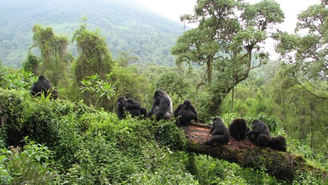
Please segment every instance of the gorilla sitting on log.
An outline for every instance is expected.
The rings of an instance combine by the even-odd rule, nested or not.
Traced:
[[[118,98],[117,103],[117,116],[121,119],[125,118],[126,117],[125,113],[126,111],[131,114],[132,117],[138,117],[136,116],[146,117],[147,111],[144,107],[142,107],[140,103],[136,102],[134,99],[130,98],[126,99],[126,98],[122,96]]]
[[[277,150],[286,152],[287,150],[286,141],[285,137],[281,136],[277,136],[277,137],[272,138],[270,144],[270,148]]]
[[[229,132],[232,137],[239,141],[244,140],[246,138],[248,130],[249,130],[246,123],[246,120],[242,119],[236,119],[232,121],[228,128],[229,128]]]
[[[210,132],[212,136],[212,138],[204,143],[206,145],[213,145],[214,143],[221,144],[227,144],[229,140],[229,133],[227,128],[224,124],[220,118],[214,118],[213,121],[212,126],[210,130]]]
[[[265,123],[259,120],[254,120],[252,124],[252,129],[247,135],[250,140],[255,144],[261,147],[270,147],[270,148],[282,151],[286,151],[286,141],[284,137],[283,136],[279,136],[274,138],[271,138],[269,129]]]
[[[150,118],[154,115],[156,116],[156,121],[158,121],[162,119],[170,119],[172,115],[173,111],[171,98],[169,96],[165,91],[161,90],[157,90],[154,94],[154,100],[152,109],[148,112],[147,117],[151,117]]]
[[[182,125],[186,125],[190,124],[190,121],[193,120],[196,122],[199,122],[197,112],[194,106],[192,105],[190,100],[185,100],[183,104],[179,104],[179,105],[174,112],[174,117],[179,117],[179,118],[176,123],[178,126]]]
[[[53,88],[51,83],[45,76],[41,75],[38,77],[38,81],[32,84],[31,91],[30,91],[33,96],[41,96],[42,93],[46,98],[51,92],[51,98],[55,99],[55,101],[58,97],[58,92],[57,90]]]
[[[271,140],[270,132],[266,124],[259,120],[254,120],[252,123],[252,129],[247,135],[250,140],[255,144],[262,147],[268,147]]]

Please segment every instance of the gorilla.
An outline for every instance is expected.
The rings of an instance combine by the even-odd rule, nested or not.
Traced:
[[[31,91],[30,91],[33,96],[41,96],[42,93],[46,98],[50,92],[51,94],[51,98],[56,100],[58,97],[58,92],[57,90],[53,88],[51,83],[45,76],[41,75],[38,77],[38,81],[32,84]]]
[[[262,147],[268,147],[270,143],[271,139],[270,132],[266,124],[263,122],[257,119],[252,122],[252,129],[247,135],[250,140],[255,144]]]
[[[229,140],[229,133],[227,127],[225,126],[220,118],[214,118],[213,121],[212,126],[210,130],[212,137],[211,139],[206,141],[204,144],[207,145],[213,145],[214,143],[223,144],[227,144]]]
[[[140,117],[145,117],[147,112],[146,108],[142,107],[140,103],[136,102],[134,99],[130,98],[126,99],[126,98],[122,96],[118,98],[117,103],[117,116],[121,119],[125,118],[125,111],[128,111],[132,116],[133,117],[142,116]]]
[[[162,119],[170,119],[172,115],[173,111],[173,108],[171,99],[167,93],[165,91],[161,90],[157,90],[154,94],[154,97],[153,106],[149,113],[148,111],[147,117],[151,117],[150,118],[154,115],[156,116],[156,121],[158,121]]]
[[[270,144],[270,148],[277,150],[286,152],[286,141],[285,137],[281,136],[276,136],[278,137],[273,137],[271,140]]]
[[[242,119],[234,119],[230,124],[228,128],[229,130],[230,136],[231,136],[237,140],[240,141],[245,139],[248,131],[249,130],[246,123],[246,120]]]
[[[185,100],[183,104],[179,104],[179,106],[175,109],[174,113],[174,117],[179,117],[178,121],[177,119],[177,124],[178,126],[182,125],[186,125],[190,123],[191,120],[194,120],[195,122],[199,122],[197,112],[194,106],[192,105],[190,100]]]

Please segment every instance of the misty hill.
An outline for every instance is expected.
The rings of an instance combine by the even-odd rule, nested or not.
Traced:
[[[77,30],[82,22],[82,17],[87,17],[87,28],[91,30],[100,29],[100,34],[105,37],[108,46],[111,53],[115,56],[121,51],[129,52],[133,51],[133,55],[138,57],[140,62],[147,62],[170,65],[174,63],[174,58],[170,53],[170,49],[175,43],[178,36],[182,34],[184,25],[166,18],[144,7],[140,4],[133,0],[98,0],[94,1],[90,0],[7,0],[0,3],[0,59],[6,65],[13,65],[20,66],[21,62],[25,60],[28,50],[32,43],[33,34],[31,30],[34,24],[39,23],[44,26],[48,26],[52,27],[56,35],[68,35],[71,40],[74,31]],[[76,47],[72,44],[71,48]]]

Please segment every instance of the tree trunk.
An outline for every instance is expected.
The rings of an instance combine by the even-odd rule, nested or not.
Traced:
[[[230,137],[227,145],[220,145],[209,146],[202,144],[211,137],[209,133],[210,125],[206,125],[198,123],[194,124],[187,126],[182,127],[186,134],[187,140],[187,151],[192,152],[199,154],[204,154],[209,155],[215,158],[221,159],[236,163],[243,167],[249,167],[257,169],[258,168],[265,167],[268,174],[274,176],[279,179],[283,179],[290,182],[292,181],[297,170],[305,171],[311,171],[317,174],[327,175],[326,172],[307,163],[305,159],[300,155],[293,154],[289,152],[285,152],[277,151],[268,147],[259,147],[255,146],[247,139],[243,141],[238,141],[231,137]]]

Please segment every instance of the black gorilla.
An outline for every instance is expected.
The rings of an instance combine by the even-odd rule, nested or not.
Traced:
[[[117,103],[117,114],[120,119],[126,118],[125,117],[125,111],[128,111],[131,115],[133,117],[139,116],[144,117],[146,116],[147,110],[143,107],[142,107],[140,103],[137,102],[131,98],[126,99],[126,98],[122,96],[118,98]]]
[[[252,129],[247,135],[250,140],[255,144],[262,147],[268,147],[270,143],[271,139],[270,132],[266,124],[263,122],[259,120],[254,120],[252,123]]]
[[[179,119],[177,121],[177,125],[185,125],[189,124],[191,120],[194,120],[195,122],[199,122],[197,112],[194,106],[192,105],[190,100],[185,100],[183,104],[179,104],[179,106],[175,109],[174,113],[174,117],[179,117]]]
[[[285,137],[281,136],[276,137],[272,138],[270,144],[270,148],[277,150],[286,152],[286,141]]]
[[[257,145],[263,147],[269,147],[276,150],[282,151],[286,151],[286,140],[283,136],[279,136],[274,138],[271,138],[269,129],[268,128],[262,121],[258,120],[254,120],[252,124],[252,129],[247,135],[252,142]]]
[[[151,117],[150,118],[154,115],[156,116],[156,120],[158,121],[162,119],[170,119],[172,115],[173,110],[172,109],[172,103],[171,99],[167,93],[165,91],[161,90],[157,90],[154,94],[154,100],[152,109],[148,112],[147,117]]]
[[[212,138],[204,143],[206,145],[213,145],[214,143],[223,144],[227,144],[229,140],[229,133],[227,127],[225,126],[220,118],[214,118],[213,121],[212,126],[210,130],[210,132],[212,136]]]
[[[248,126],[247,128],[246,120],[242,119],[236,119],[232,121],[228,128],[229,128],[229,130],[230,136],[234,137],[236,140],[240,141],[245,139],[248,131]]]
[[[55,99],[55,101],[58,97],[58,92],[57,90],[53,88],[51,83],[45,76],[41,75],[38,77],[38,81],[33,84],[31,88],[31,94],[34,96],[41,96],[42,93],[46,98],[50,92],[51,94],[51,98]]]

